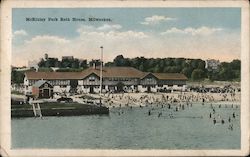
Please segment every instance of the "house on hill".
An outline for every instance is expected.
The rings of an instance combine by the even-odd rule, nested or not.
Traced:
[[[187,78],[185,75],[178,73],[157,73],[143,72],[139,70],[132,67],[103,67],[102,88],[104,91],[115,92],[156,92],[162,89],[172,89],[185,90]],[[96,93],[100,91],[100,67],[91,67],[81,72],[26,72],[24,80],[25,90],[27,94],[33,85],[40,80],[45,80],[50,83],[53,87],[53,92],[62,92],[64,91],[69,92],[72,87],[76,87],[79,93]]]

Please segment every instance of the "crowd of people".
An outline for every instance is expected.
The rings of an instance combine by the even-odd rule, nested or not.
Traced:
[[[144,108],[146,116],[155,116],[159,118],[164,116],[171,119],[178,118],[178,112],[189,110],[195,105],[199,105],[204,108],[207,108],[206,113],[207,111],[207,116],[197,114],[196,118],[203,118],[207,117],[214,125],[228,125],[228,130],[233,130],[234,126],[233,125],[233,121],[240,115],[236,115],[236,110],[239,106],[237,103],[240,101],[236,94],[228,93],[219,93],[214,94],[187,92],[177,92],[175,93],[118,93],[114,94],[110,93],[104,95],[103,98],[107,107],[112,108],[118,108],[117,113],[119,116],[125,113],[124,107],[133,110],[133,108],[140,108],[140,109]],[[223,114],[223,110],[227,110],[227,109],[231,108],[230,113]]]

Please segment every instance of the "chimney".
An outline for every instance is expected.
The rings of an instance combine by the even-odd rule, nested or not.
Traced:
[[[96,66],[94,62],[93,65],[93,69],[96,69]]]

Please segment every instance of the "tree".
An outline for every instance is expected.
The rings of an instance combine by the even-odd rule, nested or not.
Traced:
[[[138,69],[142,71],[144,70],[144,68],[143,64],[141,64]]]
[[[155,74],[156,73],[159,73],[160,72],[160,68],[159,64],[157,64],[154,69]]]
[[[112,62],[108,62],[104,64],[106,65],[104,66],[110,67],[114,66],[114,63]]]
[[[78,59],[74,59],[72,62],[71,67],[72,68],[78,69],[79,67],[79,60]]]
[[[24,77],[24,72],[20,71],[12,70],[11,77],[11,81],[14,83],[18,84],[23,83],[24,79],[25,75]]]
[[[123,66],[125,62],[123,55],[118,55],[113,61],[115,66]]]
[[[204,71],[200,69],[197,69],[193,70],[193,71],[191,75],[192,80],[200,80],[204,78]]]
[[[42,59],[38,62],[38,66],[41,67],[45,67],[45,63],[44,59]]]
[[[198,59],[192,59],[190,65],[191,63],[191,67],[194,69],[196,69],[198,67],[199,61]]]
[[[80,61],[80,66],[81,68],[86,69],[88,67],[87,62],[87,60],[84,60]]]
[[[200,60],[198,64],[198,68],[202,70],[206,69],[205,68],[205,64],[206,65],[205,61]]]
[[[186,67],[182,69],[181,73],[185,75],[186,77],[190,78],[192,73],[192,69],[188,67]]]
[[[165,65],[168,66],[173,66],[174,65],[173,60],[172,58],[165,58]]]
[[[231,61],[229,66],[234,70],[240,70],[241,68],[241,64],[240,60],[233,60],[232,63]]]

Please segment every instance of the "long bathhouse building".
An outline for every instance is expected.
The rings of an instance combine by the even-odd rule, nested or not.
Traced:
[[[185,90],[187,78],[185,75],[178,73],[159,73],[143,72],[134,68],[130,67],[103,67],[102,74],[102,92],[123,92],[121,91],[130,92],[154,92],[168,90]],[[100,92],[100,67],[91,67],[81,72],[37,72],[33,71],[27,72],[26,71],[24,80],[25,92],[26,95],[32,94],[32,88],[37,82],[42,80],[48,82],[53,88],[53,92],[70,92],[70,90],[75,89],[79,93],[96,93]]]

